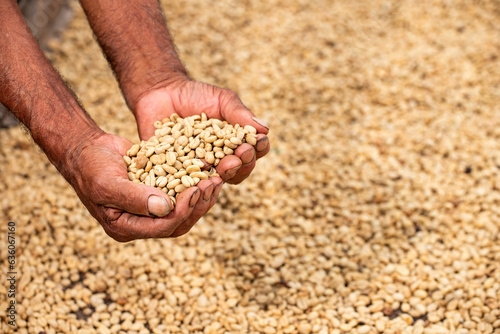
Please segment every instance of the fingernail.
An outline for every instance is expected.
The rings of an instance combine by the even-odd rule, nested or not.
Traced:
[[[226,176],[231,176],[235,174],[236,174],[236,172],[240,169],[241,165],[238,166],[231,169],[226,170],[225,173]]]
[[[151,215],[155,216],[160,217],[166,216],[171,210],[171,209],[167,201],[163,198],[155,195],[151,195],[148,199],[148,211]]]
[[[256,146],[256,150],[259,151],[259,152],[264,150],[268,145],[268,141],[267,137],[263,137],[257,142]]]
[[[210,185],[210,186],[205,189],[203,195],[203,199],[204,201],[208,201],[210,198],[213,192],[213,184]]]
[[[240,158],[244,164],[249,164],[247,163],[252,162],[255,156],[255,151],[254,149],[250,149],[245,152],[244,152]],[[250,161],[244,162],[244,161],[248,160],[248,155],[249,153],[253,155]]]
[[[266,122],[256,117],[252,117],[252,120],[259,124],[267,129],[269,129],[269,127]]]
[[[224,183],[220,183],[214,190],[213,194],[215,194],[215,197],[219,197],[218,196],[222,188],[223,184]]]
[[[241,164],[243,165],[241,166],[247,166],[251,164],[255,161],[256,157],[255,153],[252,158],[249,162]]]
[[[196,195],[199,193],[199,189],[197,189],[192,195],[190,199],[189,206],[192,207],[196,204],[198,199]]]

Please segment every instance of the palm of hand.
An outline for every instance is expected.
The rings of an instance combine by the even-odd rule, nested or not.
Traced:
[[[207,84],[195,81],[185,81],[181,83],[173,86],[163,87],[150,92],[137,104],[137,111],[136,113],[139,133],[141,140],[146,140],[154,135],[154,130],[153,123],[175,113],[183,117],[204,113],[210,118],[218,118],[230,122],[228,112],[235,112],[246,109],[238,97],[229,90],[223,89]],[[232,117],[235,122],[238,117]]]
[[[254,147],[248,144],[240,145],[235,151],[235,156],[226,156],[216,168],[224,181],[236,184],[241,182],[248,177],[255,165],[256,160],[269,152],[269,142],[266,136],[268,129],[255,120],[254,114],[245,107],[237,95],[230,90],[195,81],[187,80],[179,83],[157,88],[144,95],[137,104],[135,113],[137,121],[140,138],[146,140],[153,136],[155,130],[153,123],[175,113],[183,117],[204,113],[210,118],[216,118],[227,121],[232,124],[252,125],[259,131],[258,142]]]

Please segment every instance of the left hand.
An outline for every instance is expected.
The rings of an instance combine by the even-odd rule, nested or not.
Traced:
[[[172,212],[169,197],[160,190],[156,188],[130,182],[127,175],[127,169],[123,157],[132,145],[127,139],[102,132],[100,132],[83,141],[75,148],[71,152],[70,158],[66,159],[64,164],[60,165],[60,170],[73,187],[82,202],[103,227],[106,233],[114,239],[121,242],[125,242],[136,239],[177,237],[186,233],[194,224],[192,217],[196,216],[198,211],[211,205],[211,201],[215,202],[223,181],[219,178],[214,178],[215,187],[207,188],[213,184],[200,182],[200,186],[187,189],[177,198],[177,204]]]

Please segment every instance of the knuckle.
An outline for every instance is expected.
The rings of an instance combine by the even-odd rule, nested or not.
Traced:
[[[186,234],[190,231],[189,230],[181,229],[182,230],[177,230],[169,236],[171,237],[169,238],[177,238]]]
[[[220,94],[221,104],[224,105],[228,105],[234,103],[240,103],[241,101],[238,95],[233,91],[229,89],[225,88],[223,89],[222,89]]]
[[[186,234],[190,231],[196,222],[192,222],[194,223],[186,224],[185,224],[177,228],[170,236],[172,238],[176,238]]]
[[[107,234],[116,241],[122,243],[130,242],[131,241],[137,239],[129,236],[124,236],[112,234]]]
[[[246,177],[244,178],[232,179],[228,181],[229,184],[236,185],[241,184],[239,183],[243,182],[244,179],[246,179]]]
[[[116,241],[119,242],[123,243],[131,241],[136,239],[136,238],[130,235],[122,233],[119,229],[113,228],[112,225],[103,225],[106,234]]]
[[[138,239],[126,231],[123,227],[121,220],[121,215],[118,219],[113,219],[108,216],[104,216],[100,222],[104,229],[106,234],[116,241],[123,243]]]
[[[221,95],[227,98],[236,98],[237,96],[237,95],[233,90],[226,88],[222,88]]]

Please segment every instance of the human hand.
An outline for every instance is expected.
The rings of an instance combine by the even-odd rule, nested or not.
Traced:
[[[100,134],[82,143],[79,147],[72,152],[66,164],[64,174],[75,190],[82,202],[103,227],[106,233],[117,241],[124,242],[136,239],[175,237],[185,234],[196,222],[215,202],[222,186],[222,178],[215,177],[200,182],[197,187],[191,187],[182,192],[177,198],[175,209],[171,212],[171,202],[167,195],[160,190],[146,185],[133,183],[128,179],[127,168],[123,158],[127,151],[133,144],[126,139],[109,134]]]
[[[270,148],[269,140],[267,136],[268,128],[264,122],[256,118],[254,114],[247,108],[243,104],[237,95],[230,90],[191,80],[183,76],[167,83],[162,83],[142,94],[135,105],[134,112],[137,122],[140,139],[146,140],[153,136],[155,129],[152,123],[176,113],[183,117],[204,113],[210,118],[225,120],[234,125],[238,124],[242,126],[251,125],[258,131],[256,146],[245,143],[239,146],[231,156],[224,157],[216,168],[218,173],[224,181],[233,184],[238,184],[248,177],[254,168],[257,160],[269,152]]]

